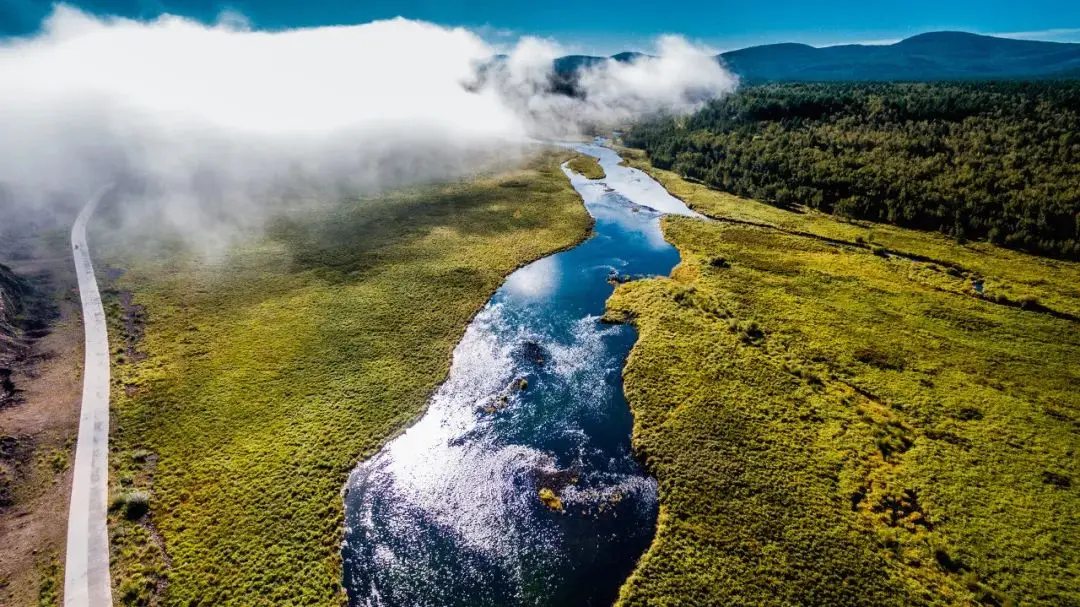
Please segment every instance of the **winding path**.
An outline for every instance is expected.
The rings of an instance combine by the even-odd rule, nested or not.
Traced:
[[[94,607],[110,607],[112,603],[109,567],[109,548],[106,521],[108,494],[108,446],[109,424],[110,362],[106,320],[87,245],[86,225],[107,190],[102,190],[89,200],[76,219],[71,236],[85,331],[85,356],[83,393],[69,514],[65,572],[65,606]]]

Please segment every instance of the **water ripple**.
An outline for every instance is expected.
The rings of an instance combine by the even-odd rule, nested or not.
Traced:
[[[656,485],[633,457],[630,446],[631,417],[621,387],[621,367],[636,335],[632,327],[600,323],[611,275],[665,275],[678,261],[677,252],[662,239],[657,221],[662,211],[693,214],[640,171],[616,166],[620,158],[606,147],[579,145],[578,150],[599,157],[609,177],[594,181],[567,172],[596,221],[595,236],[573,249],[542,259],[513,273],[468,328],[454,352],[449,378],[435,393],[423,418],[354,471],[347,486],[344,558],[345,582],[351,605],[608,605],[652,537],[657,510]]]

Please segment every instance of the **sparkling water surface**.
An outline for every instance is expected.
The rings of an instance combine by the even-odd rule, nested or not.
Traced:
[[[344,583],[352,606],[549,605],[609,605],[653,537],[657,512],[657,486],[633,457],[630,445],[632,418],[622,391],[621,367],[637,335],[633,327],[599,322],[614,280],[668,274],[679,260],[678,252],[663,240],[658,224],[661,213],[696,215],[644,173],[618,164],[621,160],[614,150],[595,144],[567,144],[599,159],[608,176],[592,181],[564,169],[596,223],[592,237],[573,249],[544,258],[513,272],[471,323],[454,352],[449,378],[435,393],[423,418],[372,458],[359,465],[348,482],[345,503]],[[540,488],[551,489],[561,500],[562,511],[554,510],[539,499]]]

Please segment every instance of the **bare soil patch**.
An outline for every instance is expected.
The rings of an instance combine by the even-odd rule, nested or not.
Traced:
[[[0,458],[0,581],[0,605],[54,604],[60,597],[71,472],[79,414],[83,346],[81,317],[72,262],[67,248],[66,225],[61,221],[52,221],[14,226],[0,237],[0,262],[8,266],[26,288],[20,295],[20,310],[9,318],[5,339],[0,345]]]

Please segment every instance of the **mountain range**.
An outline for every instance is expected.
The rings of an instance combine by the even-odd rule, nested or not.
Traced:
[[[892,44],[878,45],[856,44],[822,47],[793,43],[769,44],[721,53],[715,56],[745,82],[814,81],[910,81],[1003,79],[1080,78],[1080,44],[1012,39],[961,32],[943,31],[920,34]],[[555,61],[556,72],[567,75],[582,67],[605,61],[631,61],[642,54],[625,52],[608,57],[577,55],[562,57]]]

